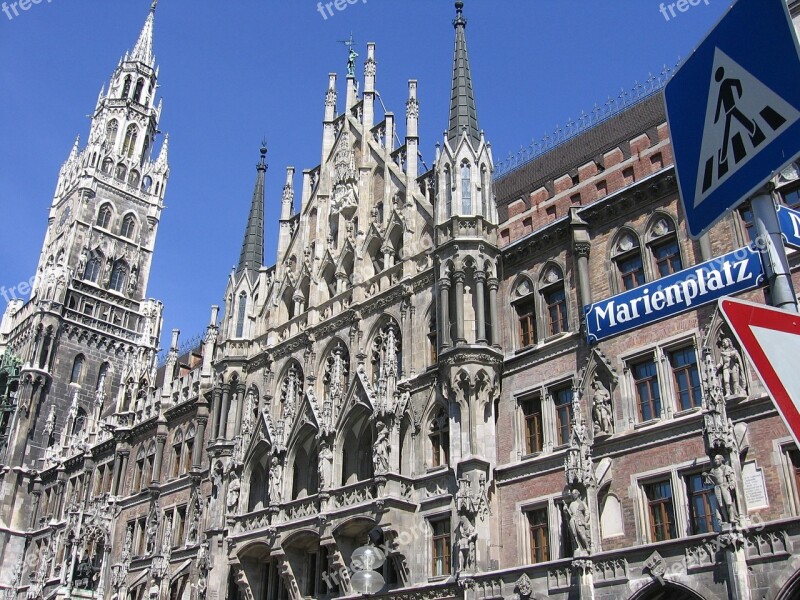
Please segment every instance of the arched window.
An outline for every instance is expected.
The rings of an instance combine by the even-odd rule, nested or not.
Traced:
[[[86,264],[83,275],[83,279],[96,283],[100,274],[102,261],[100,255],[99,257],[96,253]]]
[[[461,167],[461,177],[462,209],[463,215],[470,215],[472,212],[472,197],[471,192],[472,188],[471,179],[471,168],[469,163],[464,162]]]
[[[127,265],[124,260],[119,260],[114,262],[109,283],[109,289],[119,292],[124,290],[128,272]]]
[[[431,449],[431,466],[435,467],[449,464],[449,419],[447,414],[443,408],[440,408],[430,422],[429,427],[429,437]]]
[[[437,322],[434,308],[428,322],[428,332],[427,336],[429,344],[429,359],[431,365],[436,364],[438,357],[437,353],[438,347]]]
[[[143,483],[142,484],[145,462],[145,454],[144,447],[140,447],[137,453],[136,463],[135,465],[133,479],[131,483],[131,493],[136,493],[142,489]]]
[[[183,442],[183,435],[180,430],[176,432],[173,442],[173,457],[172,462],[171,477],[177,478],[181,473]]]
[[[85,359],[83,355],[79,354],[75,358],[74,360],[70,378],[70,383],[80,383],[83,371],[83,368],[85,363]]]
[[[133,187],[138,186],[140,180],[140,176],[139,172],[135,170],[131,170],[128,177],[128,184]]]
[[[119,163],[116,167],[115,174],[116,179],[120,181],[125,181],[127,174],[127,167],[123,163]]]
[[[107,144],[112,151],[115,146],[116,138],[118,130],[118,122],[116,119],[112,119],[107,123],[106,128],[105,137]]]
[[[106,203],[101,206],[98,212],[96,223],[97,226],[108,230],[111,220],[112,216],[112,210],[110,204]]]
[[[643,266],[640,246],[638,238],[629,231],[625,231],[619,237],[613,247],[613,260],[616,265],[621,289],[626,290],[631,290],[645,283],[645,275]]]
[[[121,98],[126,99],[129,95],[132,81],[130,75],[129,75],[125,78],[121,97]]]
[[[183,465],[183,472],[187,473],[191,471],[193,464],[193,455],[196,431],[194,425],[190,425],[185,436],[182,461]]]
[[[105,362],[101,366],[99,370],[96,385],[96,391],[105,391],[110,367],[109,363]]]
[[[444,178],[445,180],[445,203],[446,211],[445,218],[449,218],[452,214],[452,178],[450,170],[448,166],[445,166]]]
[[[514,290],[514,295],[513,304],[517,315],[519,326],[518,332],[519,336],[519,348],[521,349],[537,344],[536,307],[535,295],[533,293],[533,283],[528,279],[523,277],[517,284]]]
[[[540,291],[546,312],[547,334],[554,335],[568,331],[568,314],[563,272],[559,266],[551,265],[544,270],[540,283]]]
[[[102,163],[101,169],[103,173],[109,175],[112,173],[114,162],[111,158],[105,158]]]
[[[130,124],[126,131],[125,139],[123,147],[122,154],[128,157],[132,157],[135,150],[136,143],[138,135],[138,129],[135,124]]]
[[[143,471],[142,476],[141,489],[144,489],[148,487],[152,481],[154,470],[156,451],[155,443],[151,442],[148,448]]]
[[[143,165],[148,156],[149,151],[151,142],[150,136],[145,136],[143,143],[142,151],[140,159],[140,165]]]
[[[480,210],[482,215],[487,218],[489,217],[489,203],[490,193],[487,167],[483,166],[481,169],[481,203]]]
[[[142,189],[145,191],[149,191],[152,186],[152,178],[148,175],[143,178],[142,183]]]
[[[675,273],[683,269],[674,222],[665,216],[659,216],[649,230],[649,246],[658,276],[663,277]]]
[[[238,301],[236,326],[235,337],[241,338],[244,333],[245,317],[246,315],[247,299],[246,293],[242,292],[239,297]]]
[[[137,103],[141,103],[141,95],[143,90],[144,82],[143,78],[139,78],[135,87],[133,98],[133,101]]]
[[[120,234],[121,236],[129,239],[133,238],[134,233],[136,224],[136,218],[131,214],[127,214],[124,218],[120,230]]]

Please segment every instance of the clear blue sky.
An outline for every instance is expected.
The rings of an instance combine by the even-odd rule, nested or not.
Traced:
[[[266,263],[274,263],[279,199],[287,165],[308,169],[319,164],[324,95],[329,71],[339,72],[341,105],[347,53],[340,41],[353,34],[360,56],[357,74],[362,78],[366,42],[377,42],[377,88],[389,109],[399,116],[401,139],[408,78],[418,79],[421,108],[421,150],[430,167],[434,145],[447,125],[453,44],[452,0],[361,0],[324,19],[313,0],[161,0],[156,14],[155,47],[164,107],[160,128],[170,134],[171,171],[148,294],[165,302],[165,344],[173,327],[181,328],[183,341],[205,328],[211,304],[221,303],[229,271],[238,259],[262,136],[268,139]],[[727,0],[700,0],[699,5],[666,20],[656,0],[466,0],[468,40],[480,127],[484,129],[498,159],[602,102],[688,54],[731,3]],[[0,286],[8,288],[30,278],[35,269],[58,172],[77,134],[85,141],[97,94],[126,50],[132,48],[149,8],[150,0],[42,0],[12,19],[0,12],[0,85],[4,98],[0,121],[0,208]]]

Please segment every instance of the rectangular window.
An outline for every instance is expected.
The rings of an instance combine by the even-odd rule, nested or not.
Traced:
[[[696,355],[693,348],[688,347],[669,352],[669,359],[672,369],[675,385],[677,405],[681,411],[701,406],[702,398],[701,387]]]
[[[187,510],[186,506],[177,507],[175,521],[175,534],[172,541],[173,547],[179,547],[183,545],[185,532],[186,514]]]
[[[632,365],[632,369],[639,411],[640,422],[645,422],[660,418],[662,410],[656,365],[654,361],[652,359]]]
[[[651,541],[658,542],[673,539],[677,537],[676,531],[672,489],[669,481],[665,480],[646,485],[644,489],[648,501]]]
[[[644,272],[641,255],[638,251],[632,255],[624,258],[618,259],[617,263],[620,274],[622,285],[625,290],[631,290],[645,283]]]
[[[557,445],[564,445],[569,443],[571,433],[572,417],[572,406],[573,396],[572,389],[568,387],[563,387],[553,392],[553,399],[556,417]]]
[[[517,304],[516,308],[519,322],[520,348],[525,348],[533,345],[536,341],[536,328],[535,305],[534,300],[528,300]]]
[[[443,520],[432,521],[431,524],[433,530],[432,545],[432,576],[437,577],[451,574],[451,547],[450,524],[449,519],[441,519]]]
[[[134,553],[134,555],[138,556],[142,556],[144,554],[145,548],[146,518],[142,518],[138,520],[136,527]]]
[[[531,454],[543,451],[543,435],[541,399],[535,398],[522,401],[521,405],[524,417],[525,427],[525,454]]]
[[[751,209],[749,203],[748,203],[739,208],[739,212],[744,230],[745,238],[745,242],[751,242],[756,236],[755,230],[754,217]]]
[[[567,331],[568,327],[566,296],[564,286],[560,285],[554,289],[544,291],[544,298],[547,306],[550,335],[555,335]]]
[[[714,531],[719,531],[719,524],[717,518],[717,504],[713,486],[708,485],[702,474],[693,474],[688,476],[686,480],[689,503],[691,534],[697,534],[710,533]]]
[[[653,254],[659,274],[662,277],[675,273],[683,269],[677,240],[674,238],[665,242],[653,246],[652,249]]]
[[[529,527],[531,554],[531,563],[533,564],[550,561],[549,542],[549,533],[548,512],[546,507],[533,510],[527,512]]]

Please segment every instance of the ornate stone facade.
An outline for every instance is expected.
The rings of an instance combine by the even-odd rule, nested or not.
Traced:
[[[262,148],[240,259],[227,282],[223,318],[213,306],[206,333],[196,347],[181,355],[177,331],[162,365],[155,365],[161,306],[143,298],[166,179],[166,139],[155,162],[148,158],[161,109],[154,103],[153,12],[98,103],[86,149],[77,145],[60,174],[36,293],[27,305],[11,304],[0,326],[0,490],[0,585],[6,598],[292,599],[354,596],[350,559],[354,548],[369,542],[385,551],[383,597],[395,599],[479,598],[690,598],[786,599],[798,594],[796,550],[800,541],[800,454],[714,307],[705,306],[590,346],[585,339],[582,306],[744,244],[746,229],[737,213],[696,243],[689,241],[679,210],[669,137],[658,93],[500,178],[494,178],[491,147],[478,125],[467,51],[463,3],[456,2],[454,71],[449,125],[430,170],[420,173],[417,81],[409,81],[402,146],[394,113],[376,114],[376,46],[367,45],[361,85],[356,84],[356,52],[351,53],[341,107],[334,74],[325,93],[321,164],[303,172],[295,203],[294,167],[285,173],[275,266],[263,266],[263,211],[267,148]]]

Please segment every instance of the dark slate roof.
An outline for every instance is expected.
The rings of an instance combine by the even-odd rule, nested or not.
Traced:
[[[498,207],[505,214],[504,206],[541,187],[548,181],[561,176],[617,147],[646,132],[653,138],[655,134],[654,128],[666,121],[666,117],[662,92],[658,92],[641,101],[622,112],[581,134],[570,139],[558,146],[495,180],[495,190]]]
[[[456,18],[453,22],[456,32],[449,123],[447,137],[451,147],[455,147],[458,138],[465,128],[468,136],[476,149],[480,141],[480,132],[478,128],[477,114],[466,43],[465,30],[467,22],[463,15],[463,2],[456,2]]]
[[[266,166],[265,159],[267,151],[266,147],[262,145],[260,161],[257,166],[257,176],[250,210],[238,265],[236,272],[237,274],[247,269],[258,270],[263,266],[264,246],[264,186]]]

